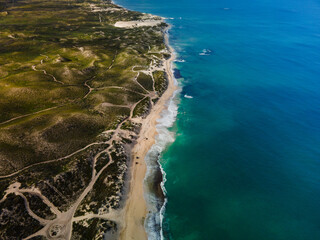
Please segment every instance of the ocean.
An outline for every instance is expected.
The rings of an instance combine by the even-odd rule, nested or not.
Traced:
[[[158,126],[160,133],[153,153],[161,152],[159,161],[164,172],[166,203],[160,213],[149,216],[146,226],[149,239],[200,240],[320,240],[320,34],[320,0],[200,0],[196,1],[186,0],[116,0],[116,3],[131,9],[167,17],[167,22],[173,25],[170,31],[170,43],[177,53],[176,74],[181,90],[169,103],[169,110],[164,112]],[[147,198],[152,202],[158,202],[151,193]],[[157,228],[155,222],[162,227]]]

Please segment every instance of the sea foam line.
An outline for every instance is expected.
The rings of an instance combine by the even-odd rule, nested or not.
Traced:
[[[148,213],[145,223],[145,227],[149,240],[162,240],[163,238],[162,226],[163,222],[165,208],[167,203],[165,186],[166,178],[166,174],[159,161],[160,159],[160,155],[167,146],[175,140],[175,133],[168,129],[173,126],[176,119],[178,108],[177,102],[178,100],[178,94],[181,90],[177,89],[166,104],[166,108],[161,113],[161,117],[157,121],[156,127],[158,134],[155,138],[155,143],[148,152],[145,158],[145,161],[147,166],[147,170],[144,183],[144,195],[147,203]],[[159,192],[155,184],[159,184],[159,177],[160,179],[160,184],[161,192]]]

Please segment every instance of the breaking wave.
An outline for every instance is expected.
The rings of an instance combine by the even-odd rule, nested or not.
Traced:
[[[144,182],[144,193],[147,204],[148,214],[145,223],[145,229],[150,240],[163,240],[162,226],[164,213],[167,200],[166,197],[166,190],[164,186],[166,179],[166,175],[159,162],[160,156],[167,146],[175,140],[175,133],[168,129],[173,126],[178,112],[177,97],[180,90],[176,90],[173,95],[167,103],[165,110],[162,111],[160,119],[158,119],[156,127],[158,134],[155,138],[155,143],[146,155],[145,160],[147,167],[146,176]]]

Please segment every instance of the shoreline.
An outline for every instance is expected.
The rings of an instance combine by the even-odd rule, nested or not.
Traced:
[[[147,117],[142,122],[142,127],[137,141],[132,150],[132,158],[130,172],[131,177],[129,184],[130,186],[126,201],[122,218],[123,218],[123,224],[120,233],[120,239],[126,240],[127,239],[133,239],[140,240],[147,239],[147,234],[144,225],[144,223],[148,213],[146,200],[144,194],[144,180],[146,175],[147,169],[145,158],[148,152],[155,143],[155,138],[158,134],[156,127],[157,121],[161,116],[162,111],[167,108],[166,103],[170,100],[174,93],[179,88],[175,84],[172,67],[172,64],[175,59],[175,54],[173,49],[169,44],[168,27],[164,31],[164,41],[168,50],[171,55],[169,59],[164,59],[164,65],[168,80],[168,86],[166,90],[160,98]]]

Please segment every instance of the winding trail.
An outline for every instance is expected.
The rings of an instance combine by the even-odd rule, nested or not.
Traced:
[[[112,88],[116,88],[135,93],[143,96],[140,100],[131,105],[116,105],[109,103],[104,103],[110,106],[125,107],[130,108],[130,112],[129,116],[125,118],[114,129],[106,130],[100,134],[112,134],[107,141],[91,143],[82,148],[63,157],[42,162],[32,164],[7,175],[0,176],[0,179],[11,177],[26,170],[38,165],[50,163],[67,159],[85,150],[94,145],[108,144],[109,146],[95,154],[92,160],[92,175],[89,183],[78,198],[67,211],[62,212],[46,197],[42,194],[40,190],[34,187],[26,189],[22,188],[19,182],[14,183],[9,186],[4,197],[0,201],[0,203],[6,199],[8,194],[13,193],[23,198],[28,214],[44,226],[37,232],[25,238],[27,240],[37,236],[43,236],[49,239],[71,239],[73,222],[94,218],[106,219],[118,222],[123,229],[121,237],[126,236],[135,229],[126,224],[131,221],[129,214],[131,209],[136,203],[136,198],[132,199],[130,196],[126,207],[119,210],[111,209],[108,213],[98,214],[87,214],[82,216],[74,217],[76,211],[83,200],[93,188],[95,184],[103,172],[114,162],[110,154],[110,149],[114,148],[113,142],[119,142],[122,138],[121,134],[131,132],[120,128],[127,121],[143,122],[143,129],[138,141],[145,141],[147,135],[151,137],[155,135],[154,124],[155,120],[162,110],[166,98],[170,95],[171,91],[163,95],[155,107],[155,114],[147,116],[147,119],[142,121],[142,117],[133,117],[134,110],[138,104],[148,97],[152,99],[156,96],[154,89],[155,82],[152,73],[154,69],[159,69],[157,61],[152,60],[148,70],[135,71],[134,68],[139,66],[133,66],[131,71],[137,72],[137,76],[132,80],[137,84],[146,92],[146,94],[122,87],[116,86],[112,86],[97,88],[92,87],[87,83],[93,79],[85,81],[84,86],[88,88],[88,93],[82,98],[85,99],[94,90],[98,90]],[[24,193],[28,193],[38,196],[50,208],[51,212],[55,214],[56,218],[52,220],[43,219],[34,213],[30,207],[28,200]],[[153,82],[153,91],[146,90],[137,80],[141,72],[151,75]],[[152,142],[151,140],[143,149],[141,145],[137,144],[133,150],[135,156],[140,155],[143,162],[143,156]],[[97,173],[96,166],[98,158],[105,153],[109,156],[109,162],[101,168]],[[21,116],[0,123],[2,125],[18,119],[51,110],[65,105],[57,106]],[[48,74],[45,70],[38,70],[34,64],[31,68],[35,71],[41,71],[46,75],[52,77],[53,81],[60,84],[65,84],[57,80],[52,74]],[[137,185],[136,172],[136,166],[134,166],[134,173],[131,189],[135,189]],[[44,182],[50,187],[63,199],[64,195],[48,182]],[[110,70],[114,65],[118,52],[116,52],[107,70]],[[169,71],[172,58],[165,62],[166,71]],[[139,232],[143,231],[141,228],[141,219],[139,218],[139,224],[134,224],[133,227],[138,227]],[[44,59],[41,59],[40,64],[44,64]],[[142,190],[139,188],[139,195]],[[169,79],[171,85],[173,81]],[[141,149],[141,154],[137,154]],[[142,169],[138,171],[144,171],[144,167]],[[48,56],[42,55],[48,59]],[[145,175],[139,175],[139,181],[140,177]],[[99,18],[101,23],[100,13]]]
[[[88,95],[96,88],[92,88],[88,83],[90,81],[94,79],[95,77],[95,76],[90,79],[86,81],[85,80],[84,86],[88,88],[89,91],[88,92],[83,98],[84,99],[88,97]]]
[[[6,175],[4,175],[0,176],[0,179],[7,178],[7,177],[11,177],[23,171],[35,166],[44,164],[51,163],[56,161],[60,161],[70,157],[90,147],[91,146],[96,145],[103,144],[106,142],[94,142],[66,156],[56,159],[54,159],[37,163],[32,164],[21,169],[13,173]]]
[[[109,140],[102,143],[109,144],[107,148],[99,152],[94,156],[92,166],[92,177],[90,182],[81,194],[77,200],[68,211],[58,214],[56,219],[46,222],[41,223],[45,226],[40,230],[24,239],[30,239],[36,236],[40,236],[53,237],[53,233],[55,237],[59,237],[63,239],[70,239],[72,232],[72,223],[79,220],[79,218],[74,218],[74,215],[78,207],[86,196],[92,189],[97,180],[103,172],[109,165],[113,163],[113,160],[109,152],[109,151],[113,146],[111,143],[119,138],[119,133],[126,130],[120,129],[126,120],[132,118],[132,114],[130,112],[130,116],[126,119],[119,123],[112,136]],[[96,159],[103,153],[107,153],[109,158],[109,162],[96,174]],[[91,215],[85,215],[81,216],[81,220],[88,219],[94,217]],[[106,218],[111,216],[105,214],[100,216],[102,218]],[[131,107],[134,108],[138,102]]]
[[[61,105],[45,109],[35,112],[27,114],[26,114],[16,117],[10,119],[0,123],[0,126],[11,122],[17,120],[30,116],[34,115],[48,111],[62,107],[67,105],[68,104],[63,104]],[[88,82],[94,79],[97,76],[95,76],[90,79],[84,82],[86,83],[82,84],[89,90],[82,99],[83,99],[87,98],[90,93],[94,90],[98,90],[103,88],[94,88],[89,85]],[[31,68],[35,71],[41,71],[46,75],[48,75],[52,77],[54,81],[63,85],[68,86],[74,86],[72,85],[66,85],[62,82],[57,80],[52,74],[49,74],[45,71],[47,70],[40,70],[36,69],[36,65],[33,65]],[[117,50],[110,65],[107,69],[107,71],[111,69],[113,67],[117,54]],[[45,57],[46,61],[47,60],[50,58],[48,56],[41,54],[40,55]],[[43,58],[40,62],[41,66],[44,62],[44,59]],[[126,91],[130,91],[129,89],[125,89]],[[142,94],[134,91],[133,92],[140,94]],[[77,86],[79,85],[74,85]],[[76,100],[72,101],[73,102]],[[1,175],[0,177],[1,179]]]
[[[135,76],[134,82],[139,85],[142,89],[148,93],[150,93],[150,91],[146,89],[145,88],[145,87],[140,84],[137,80],[140,74],[140,73],[139,71],[136,77]]]
[[[60,212],[47,198],[43,196],[39,190],[31,189],[19,189],[19,185],[15,185],[15,188],[11,187],[10,189],[16,189],[11,191],[19,192],[19,195],[25,192],[36,194],[41,197],[44,201],[57,216],[54,220],[48,220],[42,219],[33,213],[28,206],[29,206],[27,199],[24,196],[26,208],[30,216],[31,216],[40,222],[44,227],[37,232],[25,238],[25,240],[30,239],[36,236],[57,237],[65,239],[70,239],[72,232],[72,224],[74,221],[78,221],[95,217],[111,220],[118,221],[123,214],[119,214],[119,211],[114,210],[106,214],[90,214],[79,217],[74,217],[75,212],[83,200],[92,189],[97,180],[109,165],[113,163],[113,160],[110,154],[109,150],[113,147],[112,142],[119,140],[121,132],[126,132],[127,130],[121,129],[122,125],[128,120],[132,120],[133,116],[133,111],[138,103],[144,100],[142,99],[131,106],[130,115],[120,123],[116,126],[118,127],[114,130],[108,130],[102,133],[114,133],[109,140],[104,142],[98,143],[94,143],[90,144],[83,148],[65,157],[58,159],[52,160],[50,161],[55,161],[67,158],[95,144],[110,144],[107,148],[99,152],[94,156],[92,164],[92,174],[91,181],[81,194],[80,196],[70,209],[65,212]],[[98,172],[96,172],[96,164],[97,160],[103,153],[107,153],[109,158],[109,162]]]
[[[104,142],[96,142],[88,145],[66,156],[56,159],[49,160],[37,163],[32,164],[14,172],[10,174],[0,176],[0,179],[6,178],[14,176],[19,173],[32,167],[43,164],[50,163],[57,161],[60,161],[70,157],[84,150],[93,145],[99,144],[103,144]],[[142,101],[145,97],[150,95],[151,94],[147,91],[150,94],[145,94],[128,89],[124,87],[114,86],[107,86],[109,87],[96,88],[96,90],[98,90],[112,88],[122,89],[126,91],[133,92],[140,95],[144,96],[144,98],[143,98],[131,106],[129,119],[132,119],[134,109],[138,103]],[[67,105],[65,104],[63,105],[57,106],[32,113],[13,118],[1,123],[0,122],[0,126],[25,117],[34,115],[40,113],[52,110]],[[105,103],[112,107],[129,107],[126,105],[116,105],[109,103]],[[90,94],[93,89],[88,85],[86,80],[86,83],[89,89],[91,89],[84,97],[84,98],[88,96],[88,94]],[[137,82],[135,78],[133,81]],[[115,130],[111,130],[109,131],[113,131]],[[127,120],[126,118],[124,121]]]
[[[34,115],[48,111],[62,107],[68,104],[64,104],[62,105],[61,105],[49,108],[35,112],[23,115],[16,117],[10,119],[0,123],[0,126],[22,118]]]
[[[27,193],[38,196],[50,209],[52,213],[56,214],[56,216],[62,215],[61,214],[61,213],[56,206],[50,202],[50,200],[42,194],[40,190],[36,188],[25,189],[21,189],[21,184],[18,182],[14,182],[16,183],[11,184],[5,192],[5,193],[4,197],[0,200],[0,203],[6,200],[7,196],[12,193],[23,198],[25,205],[27,211],[29,215],[35,219],[40,222],[41,225],[45,225],[49,223],[50,221],[51,220],[44,219],[35,214],[31,209],[28,201],[24,193]]]
[[[45,71],[47,70],[38,70],[36,69],[36,65],[33,65],[32,68],[34,71],[42,71],[44,74],[49,76],[52,77],[53,81],[60,84],[64,85],[64,84],[63,82],[56,79],[56,77],[51,74],[49,74]],[[47,61],[49,58],[49,57],[45,55],[41,54],[40,55],[45,57]],[[43,64],[44,60],[43,58],[40,62],[41,66]]]
[[[114,88],[117,89],[121,89],[126,91],[135,93],[141,95],[145,95],[144,93],[138,92],[134,90],[129,89],[124,87],[116,86],[108,86],[104,87],[100,87],[95,89],[97,90],[110,89]]]
[[[107,69],[107,71],[111,69],[113,66],[115,62],[116,58],[118,54],[118,51],[116,51],[116,52],[111,62],[111,63]]]
[[[19,189],[19,192],[22,193],[29,193],[37,196],[42,199],[45,204],[50,208],[51,212],[52,212],[58,216],[62,213],[61,212],[46,196],[44,196],[38,188],[31,188],[29,189]]]
[[[64,83],[56,79],[54,75],[53,77],[53,75],[46,72],[46,70],[40,70],[36,69],[36,65],[33,65],[32,68],[34,71],[41,71],[46,75],[50,76],[53,80],[54,82],[64,85]]]
[[[39,223],[42,225],[45,225],[49,223],[51,221],[42,218],[35,214],[30,208],[29,202],[28,201],[24,194],[23,194],[20,192],[18,192],[14,193],[18,196],[22,197],[24,201],[26,210],[27,210],[28,214],[36,220],[40,222]]]

